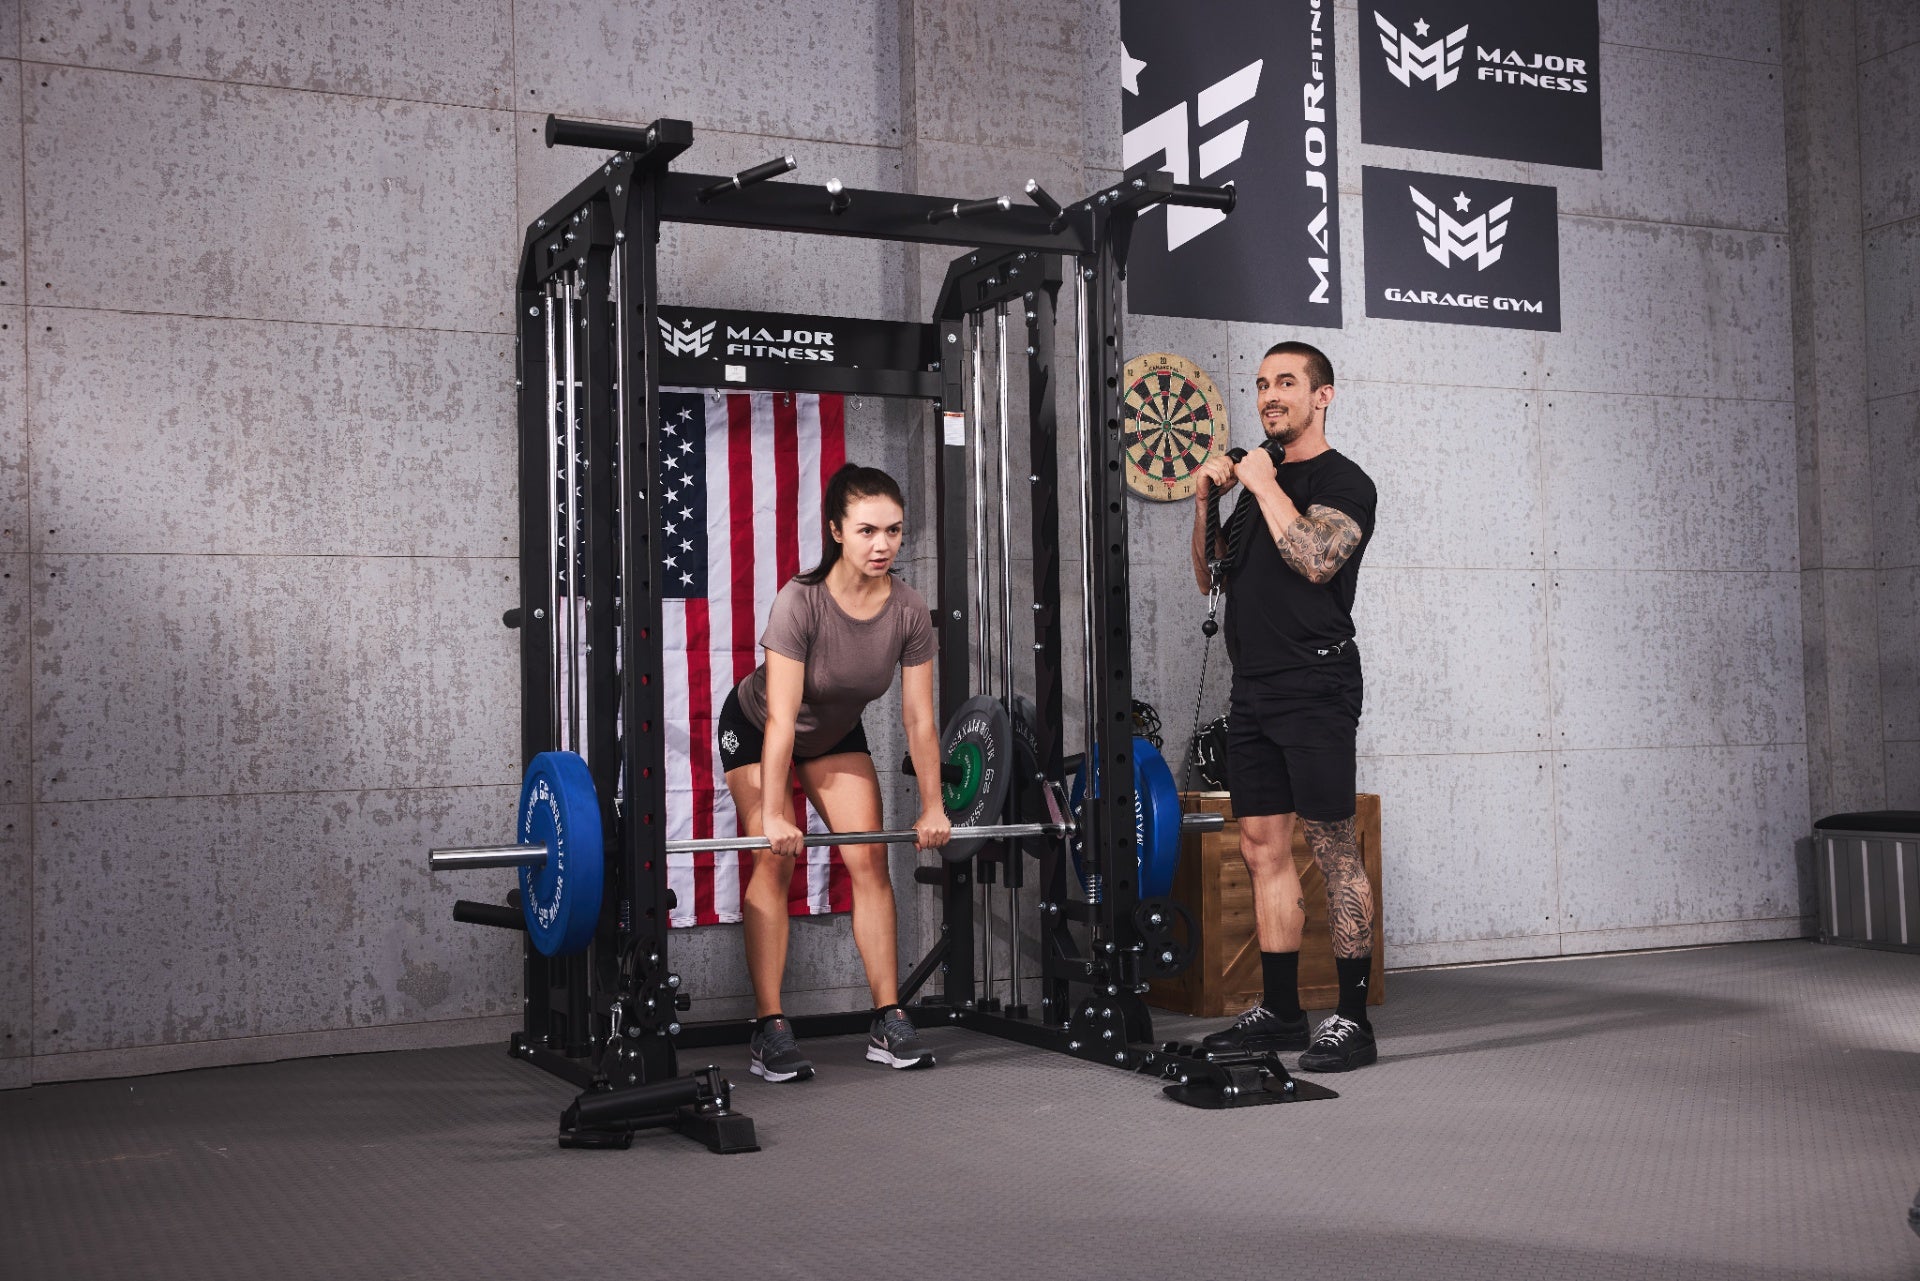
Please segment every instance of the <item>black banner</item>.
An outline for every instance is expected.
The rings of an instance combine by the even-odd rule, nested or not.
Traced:
[[[1602,167],[1597,0],[1361,0],[1361,135],[1364,143],[1595,169]]]
[[[858,367],[898,369],[920,369],[931,356],[927,332],[929,326],[867,319],[753,312],[663,305],[658,308],[663,356],[738,362],[747,361],[820,362]]]
[[[1363,211],[1367,316],[1373,317],[1559,332],[1560,318],[1556,192],[1553,188],[1370,167],[1363,167]]]
[[[1179,184],[1235,185],[1239,201],[1233,215],[1191,208],[1159,208],[1143,215],[1133,235],[1128,272],[1131,312],[1334,328],[1341,326],[1332,0],[1214,0],[1204,6],[1160,0],[1121,0],[1123,163],[1129,176],[1167,169]]]

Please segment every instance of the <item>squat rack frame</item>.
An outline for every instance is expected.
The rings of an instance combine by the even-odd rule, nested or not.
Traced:
[[[933,399],[940,716],[947,717],[968,696],[970,605],[966,582],[966,446],[937,431],[944,410],[965,413],[964,326],[969,315],[1014,301],[1027,318],[1036,742],[1043,776],[1064,776],[1060,566],[1053,333],[1063,275],[1074,281],[1076,412],[1088,521],[1081,531],[1090,642],[1087,725],[1098,785],[1079,818],[1084,848],[1105,889],[1096,904],[1071,898],[1065,842],[1040,843],[1041,1017],[982,998],[974,983],[972,884],[999,864],[1017,887],[1023,855],[1004,846],[915,873],[941,894],[941,937],[901,984],[903,1002],[939,973],[943,992],[914,1006],[918,1023],[948,1023],[1114,1066],[1174,1076],[1173,1054],[1152,1044],[1135,867],[1130,608],[1121,406],[1123,283],[1131,235],[1139,214],[1163,202],[1232,209],[1233,190],[1175,186],[1165,172],[1135,177],[1064,208],[1029,182],[1030,205],[757,180],[793,167],[779,161],[732,178],[673,171],[672,162],[694,142],[690,123],[666,118],[638,128],[547,119],[546,142],[616,152],[527,229],[517,280],[521,522],[523,749],[526,760],[556,747],[567,699],[599,800],[607,855],[601,915],[585,952],[548,957],[525,942],[525,1019],[510,1051],[588,1090],[638,1086],[678,1075],[677,1049],[745,1041],[748,1020],[681,1024],[689,1000],[669,966],[663,689],[658,426],[660,385],[701,381],[661,344],[657,260],[661,227],[672,222],[957,247],[966,251],[951,267],[923,345],[924,369],[908,371],[811,364],[755,366],[740,387]],[[568,628],[584,628],[586,665],[559,688],[561,599]],[[801,1036],[865,1030],[863,1012],[793,1018]],[[558,376],[565,377],[567,476],[554,476]],[[554,589],[558,548],[579,537],[564,571],[586,588]],[[502,909],[460,904],[459,919],[507,926]],[[567,366],[556,369],[555,318],[582,331],[567,338]],[[576,423],[588,458],[614,462],[571,474]],[[568,485],[568,530],[558,537],[555,484]],[[1090,926],[1092,946],[1083,950],[1068,926]]]

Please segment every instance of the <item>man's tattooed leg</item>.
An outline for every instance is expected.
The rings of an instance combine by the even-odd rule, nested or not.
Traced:
[[[1333,822],[1303,821],[1304,835],[1325,879],[1333,950],[1337,958],[1357,958],[1371,953],[1374,903],[1357,839],[1356,819],[1351,817]]]

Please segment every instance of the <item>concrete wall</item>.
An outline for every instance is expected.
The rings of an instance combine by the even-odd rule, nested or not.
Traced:
[[[1861,4],[1857,34],[1860,177],[1865,289],[1868,452],[1871,468],[1872,561],[1873,603],[1879,624],[1872,634],[1877,662],[1885,778],[1884,805],[1920,809],[1920,7],[1897,0],[1868,0]]]
[[[1359,58],[1376,53],[1353,5],[1337,8],[1346,328],[1297,332],[1329,352],[1342,383],[1328,437],[1376,477],[1381,513],[1355,605],[1369,690],[1361,731],[1361,788],[1382,793],[1388,963],[1398,966],[1800,934],[1804,923],[1793,845],[1809,825],[1796,514],[1790,266],[1778,7],[1772,0],[1674,7],[1602,1],[1603,172],[1392,150],[1358,142]],[[1360,175],[1365,163],[1545,184],[1558,189],[1564,331],[1550,334],[1375,320],[1363,316]],[[1190,511],[1135,507],[1136,580],[1154,584],[1158,665],[1143,681],[1174,733],[1188,732],[1200,658],[1188,569],[1157,550],[1185,540]],[[1248,406],[1260,353],[1291,332],[1267,326],[1135,318],[1128,349],[1183,351],[1219,373],[1246,444],[1258,436]],[[1226,679],[1215,653],[1204,716],[1224,711]],[[1115,164],[1117,129],[1095,153]]]
[[[555,0],[99,3],[0,3],[0,773],[0,1085],[336,1050],[489,1039],[518,1018],[516,941],[449,921],[450,899],[504,890],[507,878],[429,879],[423,849],[499,838],[518,784],[515,640],[495,620],[515,594],[510,282],[521,227],[592,163],[539,145],[545,112],[634,121],[680,114],[699,130],[689,165],[720,172],[792,151],[804,180],[969,195],[1013,190],[1030,175],[1065,197],[1113,176],[1119,157],[1116,0],[560,4]],[[1806,169],[1783,112],[1781,14],[1773,0],[1674,7],[1603,0],[1607,166],[1602,174],[1368,149],[1357,142],[1358,11],[1339,8],[1349,327],[1317,334],[1343,375],[1332,437],[1380,480],[1384,517],[1360,595],[1370,685],[1361,783],[1386,795],[1389,960],[1404,964],[1799,933],[1803,909],[1791,852],[1810,815],[1809,723],[1824,728],[1823,572],[1846,569],[1848,653],[1871,652],[1883,787],[1847,804],[1914,798],[1916,601],[1913,112],[1859,113],[1855,253],[1864,257],[1857,383],[1843,362],[1822,385],[1873,407],[1835,446],[1870,446],[1871,558],[1808,555],[1807,495],[1829,476],[1810,455],[1791,176]],[[1547,336],[1367,320],[1360,312],[1359,170],[1364,162],[1504,177],[1559,187],[1566,332]],[[680,229],[664,239],[665,300],[920,318],[944,269],[946,253]],[[1188,510],[1133,506],[1138,677],[1176,748],[1191,730],[1200,613],[1183,568]],[[1269,328],[1136,317],[1128,351],[1179,350],[1211,370],[1240,414]],[[862,1000],[844,920],[797,925],[790,1009]],[[1914,96],[1910,6],[1860,0],[1860,91]],[[746,987],[734,930],[675,937],[701,1016],[740,1010]],[[873,401],[853,406],[854,451],[913,476],[912,506],[927,511],[915,413]],[[869,717],[883,766],[900,752],[893,705]],[[922,901],[901,928],[911,958],[931,922]],[[1204,714],[1224,703],[1224,656],[1214,653]],[[925,543],[909,548],[909,574],[930,589]]]

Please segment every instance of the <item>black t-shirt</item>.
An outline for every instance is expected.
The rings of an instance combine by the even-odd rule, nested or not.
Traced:
[[[1318,585],[1285,564],[1253,497],[1244,491],[1227,524],[1230,539],[1235,525],[1250,518],[1256,524],[1244,534],[1240,558],[1228,571],[1224,633],[1236,676],[1263,677],[1338,660],[1355,634],[1351,612],[1361,563],[1373,532],[1376,500],[1375,484],[1356,463],[1330,448],[1309,460],[1284,462],[1278,469],[1278,482],[1300,513],[1318,505],[1339,511],[1354,519],[1363,534],[1360,544],[1331,580]]]

